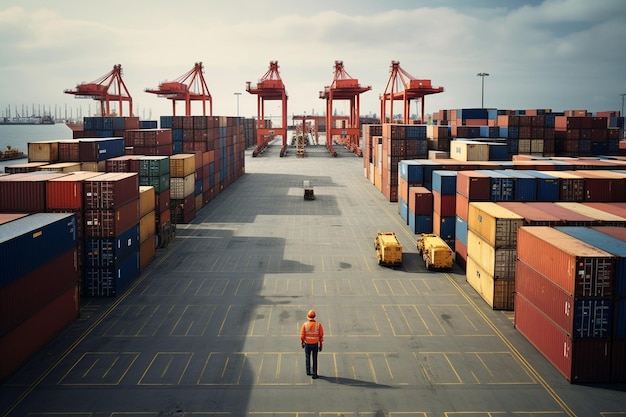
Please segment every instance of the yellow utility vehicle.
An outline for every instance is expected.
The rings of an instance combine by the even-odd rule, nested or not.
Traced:
[[[450,269],[453,265],[453,252],[446,242],[442,238],[435,234],[427,234],[425,233],[420,235],[417,241],[417,247],[418,251],[423,258],[427,269]]]
[[[315,198],[313,185],[311,184],[309,180],[305,180],[303,181],[304,195],[304,199],[307,200],[314,200]]]
[[[394,232],[378,232],[376,237],[374,240],[374,245],[376,252],[379,265],[402,265],[402,246]]]

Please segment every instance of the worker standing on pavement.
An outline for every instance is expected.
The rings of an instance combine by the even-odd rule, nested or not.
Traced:
[[[310,310],[307,315],[307,321],[302,325],[300,334],[301,344],[305,351],[306,374],[311,375],[313,379],[318,379],[318,352],[322,352],[324,332],[322,324],[315,320],[316,314],[314,310]],[[311,362],[311,355],[312,357],[312,365]]]

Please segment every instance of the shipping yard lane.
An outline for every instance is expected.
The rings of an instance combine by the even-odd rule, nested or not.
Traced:
[[[123,294],[114,299],[86,299],[81,318],[2,387],[0,409],[4,417],[60,415],[85,416],[147,416],[415,417],[501,416],[505,417],[616,416],[625,412],[623,391],[569,384],[514,328],[509,315],[489,308],[467,282],[459,267],[447,272],[428,272],[417,253],[414,236],[399,216],[396,204],[390,204],[363,175],[363,160],[340,148],[336,159],[329,156],[325,147],[311,147],[304,158],[280,157],[277,143],[255,159],[246,151],[246,173],[199,212],[191,224],[178,224],[176,237]],[[319,357],[319,380],[306,376],[298,329],[312,307],[325,330],[324,348]],[[394,230],[403,246],[403,265],[394,268],[378,266],[372,240],[380,230]],[[303,200],[302,180],[313,181],[316,200]]]

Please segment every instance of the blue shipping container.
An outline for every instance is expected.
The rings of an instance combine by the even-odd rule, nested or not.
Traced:
[[[418,160],[400,160],[398,164],[398,168],[400,177],[411,185],[423,185],[423,165],[422,161]]]
[[[517,170],[508,170],[502,171],[496,170],[496,172],[501,172],[514,178],[515,183],[514,187],[515,193],[515,201],[537,201],[537,178]]]
[[[109,267],[113,266],[121,260],[127,258],[130,254],[139,250],[139,226],[138,224],[116,237],[103,239],[86,239],[84,248],[85,258],[85,267],[91,268],[94,267]]]
[[[432,190],[438,192],[442,195],[456,195],[456,181],[457,173],[456,171],[440,170],[435,170],[432,174]]]
[[[433,229],[432,216],[430,215],[415,215],[412,211],[408,211],[409,226],[411,230],[414,234],[428,233],[432,233]]]
[[[77,247],[77,233],[76,214],[36,213],[0,225],[0,288],[4,288],[9,284],[72,249]]]
[[[457,239],[465,246],[467,246],[468,228],[467,223],[465,220],[458,216],[456,216],[455,233],[455,239]]]
[[[440,236],[443,239],[448,243],[450,241],[454,241],[455,237],[456,221],[456,216],[445,216],[439,218],[439,222]]]
[[[614,337],[618,339],[626,339],[626,298],[618,298],[615,303],[613,325],[613,329]]]
[[[125,259],[110,267],[94,268],[85,268],[83,279],[83,295],[95,297],[114,297],[122,292],[139,274],[139,252],[137,251],[132,253]]]
[[[573,332],[572,337],[576,339],[601,338],[607,338],[611,336],[613,318],[612,320],[613,304],[611,299],[579,299],[574,301],[573,322]]]

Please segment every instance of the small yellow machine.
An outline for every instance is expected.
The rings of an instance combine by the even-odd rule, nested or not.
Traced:
[[[378,232],[376,237],[374,240],[374,245],[376,252],[379,265],[402,265],[402,246],[394,232]]]
[[[453,265],[453,253],[451,249],[442,238],[435,234],[421,234],[417,241],[417,247],[418,251],[423,258],[427,269],[450,269]]]

